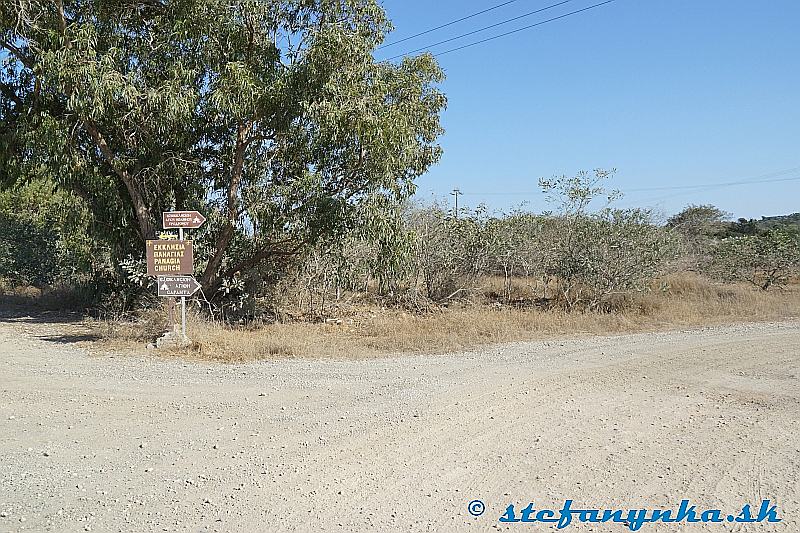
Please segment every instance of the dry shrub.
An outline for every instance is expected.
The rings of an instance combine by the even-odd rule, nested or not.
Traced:
[[[96,332],[106,344],[124,346],[134,343],[143,346],[152,342],[165,331],[167,323],[167,314],[166,307],[162,305],[158,307],[142,309],[132,316],[122,319],[101,319],[93,322]]]
[[[642,297],[646,299],[659,301],[662,307],[654,316],[665,322],[678,324],[724,323],[733,320],[766,320],[782,318],[792,318],[800,316],[800,288],[796,285],[788,286],[785,290],[769,293],[759,290],[748,284],[725,284],[714,282],[693,273],[678,273],[662,279],[664,291],[654,291]]]
[[[294,357],[302,350],[296,345],[299,337],[292,336],[288,343],[282,342],[273,335],[277,332],[268,327],[258,335],[245,330],[236,330],[222,326],[218,329],[205,329],[200,333],[192,333],[192,343],[186,348],[172,350],[178,353],[184,353],[189,357],[215,361],[234,362],[239,362],[268,359]]]
[[[23,298],[40,298],[42,295],[42,290],[39,288],[27,285],[25,286],[18,286],[11,289],[8,294],[11,296],[15,296]]]
[[[503,276],[495,275],[483,277],[481,284],[482,291],[487,300],[491,302],[510,302],[520,304],[529,303],[541,299],[542,295],[548,293],[544,289],[544,284],[541,277],[523,277],[521,276],[506,280]]]
[[[800,316],[800,286],[770,294],[747,285],[721,285],[692,274],[670,275],[654,284],[651,291],[609,300],[608,305],[614,312],[586,311],[567,312],[559,308],[525,307],[494,302],[457,305],[421,313],[410,313],[400,309],[365,306],[343,310],[341,317],[321,322],[300,322],[254,325],[237,327],[207,320],[194,312],[190,313],[188,331],[193,343],[188,348],[159,354],[225,362],[236,362],[281,358],[361,358],[403,353],[445,353],[473,349],[487,344],[569,336],[615,334],[748,321],[771,320]],[[117,347],[124,345],[141,350],[146,342],[152,342],[164,317],[163,312],[153,311],[135,322],[102,324],[104,342],[112,342]],[[518,289],[523,291],[530,280],[521,280]],[[489,279],[487,285],[497,285],[503,279]]]
[[[661,311],[665,302],[663,298],[653,298],[649,292],[643,293],[634,293],[614,294],[606,296],[598,307],[599,311],[611,314],[620,314],[635,315],[651,317]]]
[[[706,301],[733,298],[737,292],[737,287],[730,285],[726,285],[714,282],[695,273],[687,272],[683,272],[668,276],[663,279],[659,283],[669,295],[680,297],[689,297]]]

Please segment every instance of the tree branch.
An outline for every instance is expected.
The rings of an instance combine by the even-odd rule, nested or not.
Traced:
[[[30,58],[25,55],[21,49],[3,40],[0,40],[0,46],[8,50],[27,68],[32,70],[34,66],[33,62]]]
[[[64,12],[63,0],[56,0],[56,5],[58,10],[59,16],[59,23],[60,31],[62,36],[66,36],[66,25],[67,27],[66,18]]]
[[[287,258],[297,255],[306,243],[305,241],[296,242],[294,246],[288,250],[279,250],[275,248],[294,242],[293,238],[275,242],[263,248],[247,259],[241,261],[225,271],[222,275],[218,276],[210,287],[212,293],[216,292],[221,285],[223,280],[229,278],[242,271],[248,269],[255,267],[266,259],[273,256],[281,256]]]
[[[89,119],[85,119],[84,124],[87,130],[109,165],[122,181],[126,187],[134,207],[135,212],[140,229],[140,235],[143,240],[151,239],[155,237],[155,232],[150,217],[150,210],[145,201],[135,181],[126,170],[120,167],[114,154],[94,122]]]
[[[14,102],[17,108],[21,108],[23,105],[23,101],[10,86],[0,81],[0,91],[8,98]]]

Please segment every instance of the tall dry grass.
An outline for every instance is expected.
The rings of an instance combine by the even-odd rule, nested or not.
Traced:
[[[228,362],[291,357],[336,358],[357,358],[402,353],[444,353],[471,349],[494,343],[580,335],[598,335],[660,330],[672,328],[713,325],[747,321],[761,321],[800,317],[800,286],[796,285],[784,291],[764,292],[745,285],[717,284],[695,275],[685,273],[668,277],[655,283],[652,291],[619,300],[615,312],[567,312],[560,310],[502,305],[497,303],[462,305],[421,314],[371,307],[350,310],[345,316],[322,323],[306,323],[302,322],[244,327],[234,327],[206,320],[194,313],[190,313],[189,330],[192,341],[189,347],[164,354]],[[105,323],[98,326],[105,343],[121,348],[141,348],[143,340],[160,329],[164,317],[157,312],[151,312],[136,324]]]

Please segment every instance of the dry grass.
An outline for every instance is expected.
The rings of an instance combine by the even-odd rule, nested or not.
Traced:
[[[800,285],[781,291],[765,293],[743,285],[720,285],[690,274],[681,274],[661,280],[654,291],[639,295],[620,304],[624,310],[612,313],[585,313],[494,305],[462,306],[419,315],[395,310],[370,308],[352,311],[349,315],[327,323],[296,323],[264,325],[260,327],[238,328],[207,321],[194,314],[190,317],[189,331],[193,342],[187,349],[165,354],[228,362],[293,357],[338,358],[357,358],[399,353],[442,353],[471,349],[487,344],[567,336],[611,334],[730,323],[800,317]],[[162,314],[151,312],[135,324],[103,323],[97,326],[106,346],[141,350],[145,342],[150,342],[163,323]]]

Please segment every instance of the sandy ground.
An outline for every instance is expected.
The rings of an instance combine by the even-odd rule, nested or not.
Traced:
[[[50,324],[19,318],[0,321],[0,531],[433,531],[554,530],[541,524],[502,524],[497,520],[509,504],[559,509],[568,498],[578,507],[605,508],[675,507],[681,499],[727,512],[771,498],[778,506],[781,524],[645,525],[641,531],[800,531],[800,322],[745,325],[692,331],[512,344],[471,353],[431,357],[402,357],[363,361],[276,361],[234,366],[113,355],[89,356]],[[628,531],[623,525],[572,524],[565,531]],[[485,501],[485,514],[476,518],[467,513],[469,501]]]

